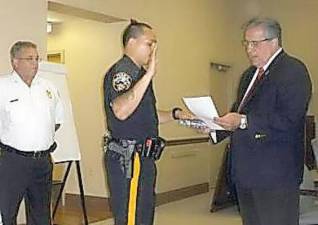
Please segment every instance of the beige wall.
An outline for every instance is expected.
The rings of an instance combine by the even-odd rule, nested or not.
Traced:
[[[192,144],[188,145],[167,147],[162,157],[157,163],[158,168],[157,193],[169,191],[193,185],[209,182],[209,178],[211,174],[211,166],[210,159],[211,155],[210,146],[205,143],[200,144]]]
[[[11,70],[10,62],[9,57],[9,50],[11,46],[15,41],[20,40],[31,40],[37,44],[40,52],[42,56],[45,55],[46,49],[46,14],[47,2],[42,0],[23,1],[15,0],[10,1],[1,1],[0,16],[0,28],[1,32],[0,53],[0,74],[5,73]]]
[[[318,85],[318,66],[317,62],[318,56],[318,44],[317,40],[318,32],[317,25],[318,17],[317,13],[318,9],[318,2],[314,0],[300,1],[292,0],[290,1],[284,0],[276,3],[276,6],[268,4],[266,1],[261,1],[262,8],[270,16],[277,18],[282,23],[283,33],[283,38],[284,40],[283,45],[287,52],[299,58],[307,65],[313,82],[314,90],[311,105],[310,112],[317,116],[318,110],[318,103],[317,105],[318,95],[316,88]]]
[[[48,52],[64,50],[65,54],[65,63],[68,69],[68,82],[74,113],[75,121],[78,133],[82,157],[81,163],[85,186],[87,194],[96,195],[104,195],[105,187],[102,159],[102,137],[105,131],[105,118],[103,110],[103,105],[102,90],[103,78],[106,70],[121,54],[120,43],[120,33],[126,23],[112,24],[99,23],[92,21],[80,19],[76,17],[70,17],[64,16],[64,21],[61,25],[54,26],[54,32],[48,36]],[[76,181],[73,176],[71,183],[68,187],[68,192],[77,192],[77,188]]]
[[[122,30],[127,23],[106,24],[73,17],[64,16],[64,23],[55,27],[53,33],[48,36],[48,51],[65,50],[65,63],[69,70],[69,86],[74,109],[75,120],[78,131],[82,155],[82,167],[85,183],[86,193],[96,195],[105,195],[106,188],[103,173],[101,142],[101,137],[105,129],[102,100],[102,80],[106,69],[118,59],[121,54],[120,40]],[[221,5],[214,10],[219,13],[212,16],[207,8],[212,6],[205,1],[205,5],[188,5],[173,14],[172,6],[163,4],[159,6],[168,13],[165,19],[158,15],[145,20],[146,22],[156,19],[152,24],[157,34],[159,42],[159,61],[158,72],[155,78],[155,87],[159,108],[170,109],[176,105],[182,105],[181,97],[185,95],[192,96],[210,94],[210,79],[215,83],[213,79],[223,79],[223,74],[216,77],[210,69],[210,59],[216,59],[224,61],[221,48],[214,50],[215,45],[219,47],[223,39],[220,34],[211,30],[223,28],[225,24],[218,22],[224,20],[219,12]],[[203,145],[197,147],[194,153],[189,156],[183,157],[184,153],[178,153],[180,149],[168,148],[169,152],[159,164],[158,190],[165,190],[169,187],[179,187],[205,182],[214,181],[219,163],[220,151],[216,152],[209,151],[211,146]],[[200,136],[198,134],[188,129],[181,127],[174,123],[160,127],[162,136],[166,138],[174,138]],[[178,179],[173,182],[165,175],[167,171],[174,171],[184,164],[189,165],[188,170],[184,170],[183,174],[177,174]],[[68,192],[77,192],[77,187],[73,177],[71,183],[68,187]],[[188,176],[191,172],[190,165],[198,171],[204,170],[200,176],[196,175]],[[221,108],[226,106],[226,101],[220,100],[221,95],[217,100]],[[218,94],[221,87],[215,85],[214,93]],[[214,38],[220,41],[212,45],[210,40]],[[196,16],[191,15],[194,7]],[[139,19],[142,14],[134,17]],[[210,157],[216,162],[210,162]],[[204,162],[197,161],[205,158]],[[207,30],[206,27],[213,27]]]
[[[181,105],[180,97],[184,95],[195,95],[212,94],[221,113],[225,112],[229,106],[235,94],[238,79],[240,74],[248,64],[240,43],[241,37],[240,25],[253,15],[273,16],[279,19],[283,26],[284,44],[286,50],[302,59],[308,66],[315,86],[318,81],[316,73],[318,69],[315,61],[317,57],[317,43],[316,38],[318,34],[316,27],[318,3],[314,0],[298,1],[294,0],[270,1],[241,0],[235,1],[225,0],[178,0],[174,1],[136,0],[131,1],[117,0],[55,0],[55,1],[127,19],[131,17],[146,21],[153,25],[158,35],[159,43],[159,66],[158,73],[155,79],[155,86],[159,108],[168,109],[175,105]],[[105,187],[103,183],[100,144],[100,137],[104,130],[104,121],[102,105],[101,82],[106,68],[120,56],[119,35],[125,23],[110,25],[101,24],[84,21],[79,22],[75,20],[67,27],[73,32],[56,34],[65,36],[65,40],[49,42],[48,47],[52,50],[60,50],[62,45],[68,43],[70,51],[66,51],[65,60],[76,59],[70,66],[69,85],[74,107],[74,112],[79,135],[83,158],[82,163],[86,190],[88,194],[105,195]],[[9,70],[8,55],[8,48],[16,39],[31,39],[38,43],[42,56],[46,46],[45,28],[46,2],[42,0],[22,1],[13,0],[5,3],[0,12],[0,22],[3,33],[0,48],[0,71],[5,72]],[[182,157],[182,151],[175,149],[170,149],[159,164],[159,191],[210,180],[212,184],[220,162],[221,151],[203,151],[213,149],[222,149],[224,146],[199,146],[192,156]],[[179,168],[200,168],[200,159],[211,157],[209,161],[204,163],[201,169],[208,172],[199,177],[183,175],[176,169],[180,179],[171,185],[168,181],[168,171],[174,171],[177,159]],[[185,129],[179,128],[174,124],[161,126],[161,133],[166,137],[172,138],[193,136],[198,135]],[[214,61],[229,64],[233,67],[226,73],[220,73],[210,69],[209,62]],[[317,115],[316,91],[314,94],[310,110]],[[68,188],[72,191],[77,191],[74,183]],[[87,41],[81,40],[83,36],[88,37]]]
[[[225,22],[223,13],[224,5],[216,1],[214,6],[209,0],[200,2],[194,1],[164,1],[160,2],[152,1],[130,1],[126,8],[122,9],[123,1],[60,1],[75,6],[90,9],[125,18],[133,17],[151,23],[156,29],[160,44],[159,60],[160,64],[155,83],[159,106],[167,110],[175,105],[181,105],[180,97],[184,95],[194,95],[209,94],[211,86],[215,86],[214,93],[219,93],[213,79],[223,80],[222,76],[215,77],[209,66],[210,60],[215,59],[225,61],[222,47],[223,34],[215,31],[222,28]],[[71,32],[62,34],[67,38],[63,42],[68,42],[72,51],[66,51],[65,59],[66,63],[71,57],[77,60],[70,66],[69,85],[74,107],[74,113],[78,130],[83,159],[81,163],[85,182],[85,188],[88,194],[101,195],[105,194],[103,171],[101,162],[100,141],[101,135],[104,131],[104,120],[101,93],[101,81],[106,69],[120,54],[119,37],[123,24],[106,26],[94,24],[93,27],[90,20],[78,25],[76,21],[72,21]],[[0,10],[1,25],[6,32],[1,45],[1,72],[7,72],[10,68],[7,54],[10,45],[17,39],[30,39],[38,44],[41,55],[45,58],[46,44],[45,22],[46,12],[46,1],[13,1],[6,3],[5,10]],[[221,153],[214,153],[207,151],[200,153],[210,147],[204,146],[196,149],[192,156],[184,158],[183,153],[172,153],[164,162],[163,171],[173,171],[176,158],[181,161],[179,166],[191,164],[204,171],[200,177],[189,177],[186,172],[174,183],[169,183],[167,177],[159,181],[162,191],[174,187],[179,187],[205,181],[214,180],[219,161],[217,156]],[[178,128],[175,124],[161,128],[162,134],[167,137],[185,137],[198,135],[186,129]],[[205,160],[212,156],[216,163],[205,162],[204,166],[196,159],[194,164],[191,157],[201,159],[203,154]],[[61,41],[48,44],[50,50],[62,50],[57,44],[66,44]],[[69,187],[70,191],[77,192],[77,184],[73,176]],[[221,109],[226,107],[226,102],[221,95],[216,99]],[[81,35],[88,37],[87,42],[80,40]],[[165,11],[165,16],[160,15],[157,11]],[[159,168],[159,174],[166,174]],[[212,14],[210,8],[214,8]],[[209,173],[212,167],[213,173]]]
[[[226,40],[230,40],[229,35],[230,27],[226,24],[231,20],[227,19],[230,15],[226,8],[227,6],[220,0],[202,0],[198,1],[188,0],[179,0],[173,1],[165,0],[161,1],[137,0],[132,1],[98,0],[54,0],[52,1],[79,7],[86,8],[93,11],[102,12],[125,19],[134,18],[146,21],[153,25],[156,30],[159,40],[160,47],[159,56],[160,63],[158,74],[156,78],[157,86],[162,87],[164,83],[165,89],[157,89],[159,104],[162,108],[168,108],[177,103],[181,103],[180,96],[187,95],[197,95],[208,94],[210,91],[210,86],[207,80],[211,79],[211,73],[209,65],[210,61],[214,60],[227,62],[225,51],[229,50]],[[194,79],[199,88],[192,88],[193,80]],[[221,96],[219,96],[220,100],[221,108],[225,108]],[[173,76],[173,81],[177,81],[177,83],[169,81]],[[212,76],[212,83],[217,78]],[[221,87],[215,85],[216,90]],[[179,88],[175,88],[177,84]],[[178,81],[181,81],[180,86]]]
[[[316,29],[318,16],[317,17],[318,4],[316,0],[309,0],[305,1],[291,0],[272,1],[258,0],[240,0],[236,1],[226,0],[227,8],[232,12],[233,16],[232,22],[228,24],[232,30],[231,34],[233,41],[231,44],[232,51],[228,53],[228,59],[233,61],[232,87],[230,95],[234,97],[239,78],[241,73],[248,65],[247,61],[240,43],[242,39],[242,30],[240,29],[243,23],[255,16],[263,16],[276,18],[281,23],[283,31],[283,46],[286,52],[299,58],[307,65],[312,79],[314,90],[309,112],[317,116],[318,111],[316,86],[318,81],[317,77],[318,67],[316,61],[318,54],[316,50],[318,46],[317,41],[318,30]]]

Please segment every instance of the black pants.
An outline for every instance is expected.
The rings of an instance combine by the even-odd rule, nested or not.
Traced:
[[[154,218],[155,198],[156,166],[154,160],[149,158],[140,157],[139,153],[134,153],[133,162],[133,178],[126,178],[126,175],[123,170],[121,157],[118,153],[111,151],[107,151],[105,155],[105,163],[110,193],[111,207],[115,221],[115,225],[152,225]]]
[[[0,150],[0,209],[3,225],[15,225],[19,206],[24,196],[25,199],[27,222],[28,225],[51,225],[50,204],[52,176],[52,170],[53,166],[49,155],[46,157],[36,159],[19,155],[13,153]]]
[[[237,186],[237,190],[238,198],[240,209],[240,213],[243,221],[243,225],[299,225],[299,187],[282,188],[264,189],[266,190],[258,189],[252,189],[244,188]]]

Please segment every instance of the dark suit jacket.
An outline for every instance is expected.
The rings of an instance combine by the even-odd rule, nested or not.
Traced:
[[[304,128],[306,112],[311,95],[311,81],[307,69],[303,63],[282,51],[272,62],[266,71],[264,76],[251,96],[243,107],[241,113],[247,115],[248,121],[248,129],[238,129],[231,133],[227,132],[217,132],[218,141],[224,139],[227,135],[231,135],[231,170],[232,178],[236,184],[244,187],[257,188],[289,187],[298,185],[302,182],[304,159]],[[237,99],[233,106],[232,111],[237,111],[238,106],[255,72],[256,67],[250,67],[243,74],[239,86]]]

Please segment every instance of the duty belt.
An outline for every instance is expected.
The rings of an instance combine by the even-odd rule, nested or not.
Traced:
[[[56,142],[55,142],[51,145],[49,149],[45,150],[35,151],[22,151],[5,144],[4,144],[0,142],[0,150],[1,150],[13,153],[26,157],[30,157],[36,159],[44,158],[48,156],[49,154],[55,150],[57,146]]]
[[[116,139],[112,138],[109,136],[104,136],[104,149],[105,153],[108,150],[115,152],[121,155],[120,161],[122,166],[122,170],[126,173],[126,178],[132,178],[132,157],[134,152],[137,152],[143,157],[151,158],[155,160],[159,159],[165,146],[165,140],[159,137],[148,138],[143,142],[138,142],[134,140]]]

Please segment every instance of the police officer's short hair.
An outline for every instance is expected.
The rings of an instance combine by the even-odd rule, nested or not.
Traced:
[[[135,20],[131,19],[130,23],[125,29],[123,33],[122,40],[123,45],[125,48],[128,42],[131,38],[136,38],[143,34],[144,34],[144,29],[146,28],[151,29],[153,28],[149,25],[145,23],[139,22]]]
[[[249,29],[257,26],[261,26],[265,29],[266,35],[265,39],[266,38],[270,39],[277,38],[278,38],[278,42],[281,47],[282,45],[282,32],[280,24],[275,20],[271,18],[261,18],[257,17],[250,20],[246,23],[243,25],[244,33]]]
[[[10,56],[11,60],[13,60],[21,50],[21,49],[28,48],[32,48],[36,49],[37,48],[36,44],[32,43],[34,42],[26,41],[16,41],[18,42],[14,43],[10,50]]]

